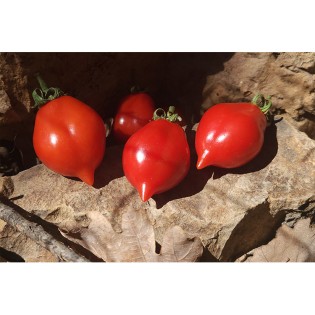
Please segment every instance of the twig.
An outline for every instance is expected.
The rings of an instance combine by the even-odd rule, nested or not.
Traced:
[[[20,232],[24,234],[37,243],[58,257],[60,261],[77,262],[89,262],[89,260],[82,256],[77,254],[73,250],[57,240],[51,235],[44,230],[42,226],[36,223],[29,221],[18,213],[11,207],[4,204],[0,200],[0,218],[15,228]]]

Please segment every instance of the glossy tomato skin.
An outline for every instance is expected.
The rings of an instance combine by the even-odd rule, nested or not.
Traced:
[[[33,137],[33,143],[34,149],[39,159],[50,169],[64,176],[77,177],[89,185],[93,185],[94,181],[94,172],[101,162],[105,153],[106,135],[105,127],[102,118],[90,107],[77,99],[70,96],[62,96],[49,102],[39,109],[36,115]]]
[[[185,133],[183,129],[178,124],[172,123],[164,119],[159,119],[149,123],[129,138],[124,147],[122,161],[123,168],[125,175],[129,181],[138,191],[142,201],[146,201],[155,194],[161,193],[174,187],[184,179],[188,172],[190,164],[190,152]]]
[[[258,106],[250,103],[221,103],[214,106],[207,110],[201,119],[196,131],[195,146],[198,157],[197,168],[200,169],[210,165],[226,168],[233,168],[241,166],[247,163],[255,157],[261,149],[264,141],[264,133],[267,123],[266,118]]]
[[[127,96],[121,103],[119,107],[116,115],[114,119],[113,130],[114,136],[117,141],[122,143],[126,142],[129,137],[145,125],[152,119],[155,108],[154,102],[152,98],[146,93],[135,93]]]

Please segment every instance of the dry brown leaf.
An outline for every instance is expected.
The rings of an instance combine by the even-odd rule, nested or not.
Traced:
[[[129,210],[122,215],[122,233],[116,233],[113,229],[107,218],[97,211],[93,211],[87,214],[90,220],[90,224],[87,228],[83,228],[79,233],[80,239],[72,237],[73,233],[69,233],[61,232],[64,236],[81,245],[86,248],[99,257],[108,262],[191,262],[195,261],[202,255],[203,247],[200,238],[189,239],[186,234],[178,225],[171,228],[166,232],[163,240],[160,254],[155,253],[155,239],[153,227],[145,214],[139,211]]]
[[[195,261],[202,253],[203,249],[200,241],[196,241],[196,239],[189,240],[185,232],[178,226],[174,226],[174,227],[166,231],[162,244],[161,253],[159,257],[159,261],[180,262],[188,262]]]
[[[267,244],[257,248],[245,255],[239,258],[237,261],[255,262],[315,262],[315,229],[310,227],[310,219],[304,219],[297,222],[293,229],[284,224],[279,228],[274,239]]]

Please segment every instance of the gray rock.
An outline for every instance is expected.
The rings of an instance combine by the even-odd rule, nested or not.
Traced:
[[[58,260],[53,254],[30,239],[26,236],[18,232],[12,227],[5,223],[4,221],[0,220],[0,263],[2,257],[2,261],[23,262],[57,262]]]
[[[0,53],[0,127],[3,125],[9,125],[20,122],[28,117],[28,114],[30,110],[30,94],[28,90],[26,72],[20,57],[14,53]]]
[[[204,244],[215,257],[224,261],[233,260],[249,248],[253,248],[271,238],[279,224],[287,219],[296,220],[303,215],[312,215],[314,211],[315,191],[315,141],[311,140],[303,133],[299,132],[284,119],[266,130],[265,143],[260,153],[254,160],[243,167],[229,171],[213,167],[198,171],[193,168],[186,179],[175,189],[157,197],[149,210],[156,223],[155,228],[163,233],[166,226],[176,223],[194,235],[199,235],[202,239]]]
[[[256,93],[262,93],[266,96],[271,94],[274,109],[287,117],[295,127],[302,131],[306,132],[311,138],[315,139],[315,68],[314,64],[315,56],[315,52],[307,53],[298,53],[235,53],[233,57],[225,63],[224,70],[220,72],[208,76],[206,85],[203,92],[204,100],[202,106],[202,112],[214,104],[222,102],[243,101],[250,101]]]

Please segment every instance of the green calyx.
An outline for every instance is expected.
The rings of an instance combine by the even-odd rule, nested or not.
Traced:
[[[259,107],[262,112],[266,115],[270,109],[272,105],[271,98],[271,96],[269,96],[266,98],[261,94],[256,94],[258,95],[254,96],[251,102],[253,104]]]
[[[164,119],[165,119],[171,122],[182,121],[182,118],[176,113],[175,112],[175,108],[174,106],[170,106],[167,113],[165,110],[161,108],[156,109],[153,115],[153,120]]]
[[[32,96],[33,98],[35,103],[33,107],[40,107],[47,103],[48,102],[53,100],[66,94],[59,88],[56,88],[52,87],[48,88],[46,84],[40,76],[39,74],[36,74],[36,77],[39,83],[40,87],[41,88],[37,88],[32,92]]]

